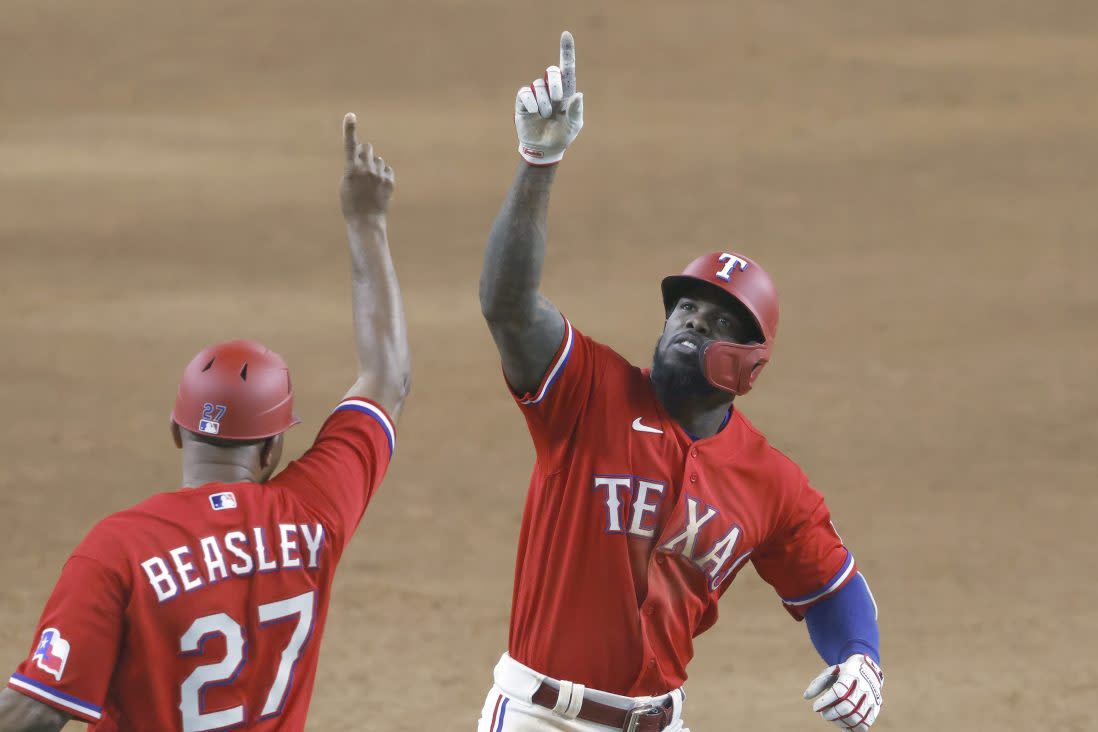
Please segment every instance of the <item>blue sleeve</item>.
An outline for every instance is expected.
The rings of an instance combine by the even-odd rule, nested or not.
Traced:
[[[809,607],[805,613],[805,620],[811,640],[822,658],[829,664],[837,664],[854,654],[863,653],[880,664],[879,643],[879,631],[877,623],[877,608],[864,577],[859,573],[841,589],[825,599]]]

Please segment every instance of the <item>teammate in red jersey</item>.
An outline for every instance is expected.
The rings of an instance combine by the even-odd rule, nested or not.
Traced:
[[[197,732],[241,727],[258,730],[303,730],[309,705],[335,568],[389,464],[395,441],[394,425],[408,392],[410,368],[404,316],[387,242],[386,213],[394,182],[392,169],[355,139],[356,119],[350,114],[344,120],[346,170],[340,190],[352,257],[352,304],[360,368],[357,381],[324,424],[310,450],[272,479],[281,455],[282,433],[298,421],[292,414],[293,392],[287,366],[277,354],[252,341],[232,341],[203,350],[185,369],[172,416],[172,433],[183,454],[183,489],[154,496],[97,524],[71,555],[46,606],[29,653],[0,694],[0,728],[6,732],[60,730],[70,718],[87,722],[97,731]]]
[[[583,125],[583,96],[575,92],[575,47],[570,33],[561,38],[561,63],[518,92],[515,117],[522,163],[489,238],[480,288],[482,310],[501,356],[504,374],[526,419],[536,453],[518,547],[508,653],[501,658],[480,719],[480,732],[531,730],[682,730],[683,682],[696,638],[716,621],[718,600],[748,561],[773,586],[794,618],[806,619],[811,639],[828,665],[805,692],[823,718],[844,729],[868,730],[882,703],[875,604],[853,558],[833,528],[824,500],[793,461],[773,448],[732,402],[748,391],[771,356],[778,323],[778,297],[769,276],[755,261],[732,252],[708,253],[662,283],[666,319],[649,369],[636,368],[609,348],[580,333],[539,291],[549,196],[558,163]]]

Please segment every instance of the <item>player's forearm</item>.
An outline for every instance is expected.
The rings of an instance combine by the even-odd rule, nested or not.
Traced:
[[[547,218],[551,187],[555,176],[556,166],[537,167],[522,162],[507,197],[490,233],[480,283],[480,299],[483,315],[490,322],[528,322],[535,314],[545,252]]]
[[[0,693],[0,729],[4,732],[56,732],[64,727],[69,718],[55,709],[9,689],[2,689]]]
[[[399,286],[388,245],[386,216],[382,213],[348,219],[347,229],[352,261],[352,295],[353,321],[359,361],[359,379],[354,388],[358,395],[377,400],[396,420],[410,388],[410,356],[405,319]]]
[[[839,664],[855,653],[864,653],[880,664],[880,638],[877,620],[877,608],[864,578],[859,572],[848,584],[831,596],[807,609],[805,619],[811,640],[823,660],[830,664]]]

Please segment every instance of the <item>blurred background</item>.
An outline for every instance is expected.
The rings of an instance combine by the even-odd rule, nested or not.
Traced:
[[[517,162],[512,115],[514,91],[556,60],[559,31],[574,31],[587,125],[562,165],[554,193],[544,291],[586,332],[645,365],[663,323],[658,280],[707,250],[734,248],[762,261],[778,282],[784,317],[774,361],[740,409],[802,466],[826,497],[879,602],[886,687],[880,730],[1098,730],[1093,679],[1098,441],[1098,291],[1093,282],[1098,234],[1098,4],[1088,0],[722,2],[276,1],[262,3],[4,0],[0,40],[0,579],[0,672],[15,668],[27,651],[38,615],[68,553],[98,518],[179,484],[179,457],[168,437],[168,416],[181,368],[205,343],[240,336],[264,341],[290,361],[304,423],[288,434],[288,456],[301,453],[355,376],[346,245],[338,205],[342,114],[357,111],[361,133],[397,171],[389,232],[408,313],[416,373],[395,462],[338,574],[308,729],[472,730],[506,639],[515,546],[533,452],[478,310],[477,283],[484,241]],[[722,601],[722,621],[697,641],[685,718],[693,730],[828,730],[799,695],[821,666],[802,625],[791,621],[768,586],[746,571]]]

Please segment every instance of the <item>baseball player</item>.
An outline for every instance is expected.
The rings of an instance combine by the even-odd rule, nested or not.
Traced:
[[[28,655],[0,693],[0,727],[4,732],[59,731],[70,718],[86,722],[96,731],[198,732],[242,727],[257,730],[303,730],[310,700],[335,568],[389,464],[395,443],[394,425],[409,389],[410,361],[400,294],[388,248],[386,213],[394,182],[393,170],[355,137],[356,118],[348,114],[344,121],[346,168],[340,192],[352,257],[352,305],[360,376],[321,428],[312,448],[272,479],[280,459],[284,431],[295,424],[291,378],[283,359],[255,341],[219,343],[200,352],[184,370],[171,420],[171,431],[183,458],[182,489],[156,495],[97,524],[70,556],[46,605]]]
[[[567,31],[561,37],[560,62],[517,93],[515,119],[522,162],[489,238],[480,287],[481,306],[502,360],[504,375],[525,417],[536,453],[519,539],[508,649],[499,662],[479,723],[480,732],[531,730],[682,731],[683,686],[695,638],[716,622],[718,600],[748,563],[774,588],[793,618],[806,620],[811,640],[828,665],[804,692],[824,719],[844,729],[868,730],[882,704],[876,607],[853,558],[834,529],[824,500],[793,461],[776,450],[733,403],[749,391],[772,354],[778,322],[778,299],[771,278],[754,260],[728,250],[705,254],[661,284],[666,317],[650,369],[635,368],[614,351],[583,334],[539,291],[549,197],[559,161],[583,126],[583,95],[576,92],[575,42]]]

